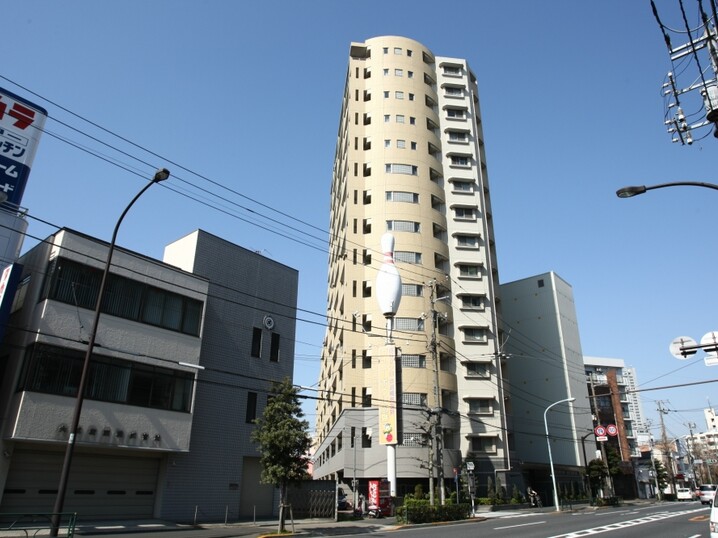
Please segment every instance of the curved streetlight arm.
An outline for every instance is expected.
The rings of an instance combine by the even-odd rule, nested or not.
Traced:
[[[681,181],[683,182],[673,182],[647,186],[643,185],[639,186],[628,186],[617,190],[616,195],[620,198],[627,198],[642,194],[649,190],[677,186],[692,186],[708,188],[718,190],[718,184],[707,183],[703,182]]]
[[[555,509],[556,511],[560,511],[560,509],[556,481],[552,456],[550,439],[549,434],[547,420],[547,412],[553,407],[560,404],[575,401],[575,397],[563,399],[549,405],[544,412],[544,419],[545,431],[547,443],[550,467],[551,476],[553,488],[553,494]]]
[[[50,536],[58,536],[60,519],[64,504],[69,475],[84,398],[84,394],[93,350],[95,343],[100,315],[102,302],[118,232],[121,224],[125,216],[137,200],[153,185],[167,179],[170,175],[169,171],[164,168],[157,171],[152,180],[143,187],[125,208],[115,225],[97,297],[92,327],[81,373],[72,421],[69,431],[69,436],[52,516]]]

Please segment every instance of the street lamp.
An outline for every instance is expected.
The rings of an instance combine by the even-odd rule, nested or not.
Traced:
[[[549,459],[553,490],[554,504],[556,508],[556,511],[560,511],[560,509],[556,481],[552,456],[550,440],[547,421],[547,412],[553,407],[562,403],[567,403],[575,401],[575,397],[560,400],[549,405],[544,412],[544,421],[546,438],[547,442]]]
[[[617,190],[616,195],[620,198],[627,198],[642,194],[649,190],[677,186],[692,186],[703,187],[718,190],[718,185],[710,183],[685,181],[687,182],[674,182],[647,186],[643,185],[639,186],[628,186]]]
[[[97,297],[93,323],[80,377],[74,411],[71,425],[56,498],[51,521],[51,536],[58,536],[61,513],[64,507],[65,496],[81,412],[84,400],[84,393],[89,371],[89,367],[97,333],[102,301],[110,268],[116,240],[119,228],[126,214],[138,199],[153,185],[169,178],[170,172],[165,168],[157,170],[152,180],[145,185],[130,202],[119,217],[114,229]]]

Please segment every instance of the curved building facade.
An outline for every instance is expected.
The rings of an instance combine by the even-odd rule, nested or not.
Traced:
[[[396,462],[398,494],[412,490],[415,484],[433,475],[453,481],[454,471],[473,465],[479,491],[486,488],[487,480],[510,468],[497,312],[498,279],[477,81],[465,60],[437,56],[415,40],[387,35],[352,44],[337,138],[331,190],[331,232],[327,300],[327,328],[321,360],[314,460],[314,478],[336,479],[349,485],[356,477],[359,491],[366,493],[367,480],[387,477],[386,452],[379,442],[384,424],[379,424],[378,414],[385,406],[397,406]],[[386,345],[387,329],[375,295],[375,280],[384,258],[380,249],[381,236],[388,231],[395,237],[395,261],[402,278],[402,299],[394,320],[393,345]],[[395,376],[395,391],[383,389],[387,376]]]

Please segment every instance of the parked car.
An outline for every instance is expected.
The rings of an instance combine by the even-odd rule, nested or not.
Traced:
[[[713,484],[704,484],[699,487],[699,499],[702,504],[711,504],[713,501],[715,496],[717,485]]]
[[[681,487],[676,488],[676,500],[681,501],[691,501],[695,500],[694,492],[689,488]]]
[[[718,503],[718,497],[714,496],[713,502],[711,503],[711,507],[709,520],[709,524],[710,538],[718,538]]]

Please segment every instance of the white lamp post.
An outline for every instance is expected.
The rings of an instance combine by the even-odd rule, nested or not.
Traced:
[[[547,420],[547,412],[553,407],[562,403],[571,402],[575,401],[575,397],[564,399],[553,403],[546,408],[544,412],[544,417],[545,431],[548,449],[551,476],[552,480],[553,490],[554,504],[556,508],[556,511],[560,511],[558,495],[552,455]]]

